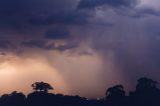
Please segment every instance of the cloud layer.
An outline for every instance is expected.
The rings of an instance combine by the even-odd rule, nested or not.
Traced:
[[[135,80],[140,77],[147,76],[155,79],[160,80],[158,76],[160,68],[159,66],[160,58],[159,54],[160,52],[159,45],[160,35],[159,26],[160,18],[159,20],[160,9],[157,0],[84,0],[13,0],[0,0],[0,52],[0,61],[4,62],[4,57],[9,54],[13,54],[16,56],[23,58],[29,58],[36,54],[47,59],[46,64],[50,64],[67,80],[66,84],[73,88],[71,94],[79,94],[90,97],[103,96],[105,90],[109,86],[114,84],[121,83],[125,85],[126,89],[132,89],[136,82]],[[84,76],[87,83],[83,86],[80,81],[82,76]],[[87,91],[93,87],[100,89],[87,93]],[[91,81],[89,73],[92,73],[92,67],[95,65]],[[93,83],[95,82],[94,77],[96,80],[98,87]],[[96,91],[100,93],[95,93]],[[84,64],[88,64],[88,66]]]

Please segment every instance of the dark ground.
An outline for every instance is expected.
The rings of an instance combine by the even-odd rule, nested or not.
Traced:
[[[79,96],[71,96],[59,94],[56,94],[48,93],[48,90],[53,90],[53,87],[51,86],[47,83],[41,82],[37,82],[33,84],[32,85],[34,91],[26,96],[22,93],[19,93],[15,91],[13,93],[9,94],[5,94],[0,97],[0,106],[160,106],[160,89],[158,88],[157,87],[158,82],[151,80],[153,79],[146,78],[142,78],[138,80],[138,83],[135,91],[129,93],[129,96],[126,96],[122,85],[117,85],[107,89],[106,94],[106,98],[97,100],[98,99],[92,100],[90,100],[86,98],[83,98]]]

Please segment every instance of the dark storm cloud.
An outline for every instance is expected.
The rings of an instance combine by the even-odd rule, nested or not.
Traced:
[[[17,46],[14,41],[8,39],[4,40],[6,39],[0,39],[0,55],[7,55],[6,51],[7,52],[18,53],[19,51],[17,47]]]
[[[136,2],[136,0],[80,0],[80,2],[78,6],[78,8],[93,8],[106,5],[116,7],[114,8],[123,7],[128,7],[133,6]]]
[[[8,40],[4,40],[0,39],[0,50],[3,50],[1,51],[6,50],[10,50],[8,51],[12,50],[17,49],[17,48],[13,41]]]
[[[5,0],[1,0],[0,3],[0,16],[1,14],[0,21],[0,26],[4,28],[4,27],[18,30],[24,28],[24,29],[28,28],[28,29],[34,25],[51,25],[60,24],[64,25],[72,24],[76,24],[76,25],[80,24],[82,25],[87,23],[87,19],[91,16],[90,12],[86,11],[76,11],[75,9],[78,2],[77,1],[77,0],[74,1],[70,0],[46,0]]]
[[[103,58],[104,70],[103,76],[106,81],[108,80],[106,76],[108,73],[106,72],[108,64],[111,64],[107,61],[108,59],[108,54],[111,50],[115,63],[114,67],[117,68],[116,73],[121,73],[125,74],[128,79],[136,79],[143,76],[149,76],[158,78],[160,67],[159,68],[160,59],[159,38],[157,34],[159,33],[159,11],[152,8],[145,7],[137,8],[136,6],[139,0],[0,0],[0,38],[3,38],[5,40],[0,40],[0,52],[8,50],[12,52],[18,48],[22,48],[23,52],[27,52],[28,48],[36,51],[37,48],[45,51],[48,50],[53,50],[63,52],[70,50],[76,51],[78,48],[80,52],[79,55],[93,55],[90,52],[81,50],[80,45],[82,45],[91,49]],[[57,44],[56,40],[64,42],[64,44],[59,43]]]
[[[11,45],[9,41],[7,40],[0,40],[0,49],[6,49],[10,48],[10,44]]]
[[[45,47],[45,49],[50,50],[57,50],[61,52],[63,52],[67,50],[71,50],[77,48],[78,48],[79,45],[77,44],[71,43],[69,43],[65,45],[56,46],[53,44],[51,44]]]
[[[153,8],[145,7],[139,10],[137,10],[137,14],[139,14],[139,16],[150,15],[156,16],[160,16],[160,11],[159,11]]]
[[[21,42],[21,45],[32,48],[45,48],[45,45],[48,43],[44,40],[28,40],[30,41],[25,41]]]
[[[10,27],[12,28],[17,27],[19,28],[23,26],[27,26],[31,27],[30,23],[39,24],[45,24],[49,25],[47,24],[63,23],[61,24],[68,23],[78,23],[79,20],[82,20],[80,19],[75,19],[77,18],[81,18],[77,15],[80,15],[73,12],[74,7],[76,4],[76,2],[72,2],[72,0],[68,0],[67,2],[64,0],[59,0],[54,1],[48,0],[17,0],[11,1],[13,0],[2,0],[0,3],[1,8],[0,9],[0,16],[1,14],[0,20],[1,26],[6,27]]]
[[[50,16],[45,17],[41,17],[37,16],[38,17],[33,17],[29,20],[31,24],[36,25],[53,25],[57,24],[66,25],[83,25],[88,23],[88,18],[93,16],[92,15],[90,12],[91,11],[75,11],[77,10],[70,12],[65,13],[67,12],[61,12],[49,15]]]
[[[0,29],[2,33],[0,36],[0,38],[3,37],[9,42],[8,44],[1,44],[1,49],[2,47],[7,49],[11,45],[12,39],[18,38],[12,43],[15,45],[19,44],[18,46],[22,45],[21,44],[20,42],[24,42],[22,44],[26,46],[34,47],[45,48],[47,40],[45,39],[59,40],[70,39],[71,35],[70,33],[71,29],[70,26],[84,26],[89,23],[89,18],[93,17],[94,15],[93,11],[88,10],[82,11],[84,10],[76,10],[77,4],[78,4],[78,0],[73,0],[75,1],[69,0],[18,0],[1,0],[0,3]],[[38,39],[44,39],[46,42],[44,42]],[[27,38],[30,42],[25,42]],[[66,27],[70,27],[67,30]],[[63,47],[59,48],[63,50]],[[69,47],[67,48],[71,48],[73,47]],[[54,28],[57,27],[56,29]],[[25,39],[24,41],[22,40]],[[16,42],[17,44],[14,43]]]
[[[51,30],[50,30],[46,32],[45,38],[49,39],[62,40],[69,38],[70,38],[70,33],[67,29],[63,28],[56,28]]]
[[[78,48],[79,45],[76,43],[71,43],[73,42],[69,43],[68,43],[64,45],[58,45],[58,46],[54,43],[56,42],[50,42],[49,44],[47,40],[28,40],[30,41],[25,41],[21,42],[21,45],[25,46],[23,47],[33,48],[37,48],[47,50],[54,50],[58,51],[63,52],[67,50]]]
[[[0,36],[0,38],[4,38],[4,39],[1,43],[0,48],[7,49],[12,48],[13,45],[20,46],[21,44],[30,47],[48,48],[50,47],[46,47],[47,41],[48,43],[47,39],[58,40],[56,39],[60,40],[69,39],[71,36],[70,31],[68,31],[65,27],[69,25],[71,26],[74,25],[84,25],[88,23],[88,17],[92,17],[92,13],[88,11],[77,11],[76,8],[78,1],[76,0],[75,1],[69,0],[28,0],[1,0],[0,3],[0,29],[2,33]],[[60,48],[56,48],[63,50],[65,47],[60,47]],[[74,48],[70,46],[66,48],[72,48]],[[4,42],[5,39],[8,42]],[[52,27],[58,27],[58,28],[54,28]],[[45,39],[43,40],[38,40],[40,39]],[[55,49],[56,49],[55,47],[51,47]],[[13,41],[14,38],[14,43]],[[27,41],[25,40],[28,39]]]
[[[129,16],[133,18],[144,18],[150,16],[160,16],[160,10],[156,10],[156,9],[152,7],[153,8],[149,7],[141,7],[143,8],[138,8],[130,9],[132,10],[125,12],[127,13],[121,12],[125,14],[122,15],[126,15]]]
[[[148,15],[158,16],[160,15],[160,11],[155,9],[152,7],[148,7],[136,8],[136,5],[140,4],[143,1],[139,0],[80,0],[80,1],[77,7],[79,9],[94,9],[98,7],[107,6],[110,8],[111,8],[120,15],[124,15],[129,16],[133,18],[137,18],[146,17]],[[102,9],[102,11],[106,11],[106,9]]]

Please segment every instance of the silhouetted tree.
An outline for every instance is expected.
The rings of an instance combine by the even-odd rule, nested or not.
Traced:
[[[34,90],[37,92],[42,92],[47,93],[49,89],[50,90],[53,90],[54,89],[50,84],[43,82],[36,82],[31,85],[33,87],[33,91]]]
[[[116,85],[116,86],[109,88],[108,89],[106,93],[106,97],[109,98],[120,98],[125,96],[125,92],[123,86],[121,85]]]
[[[19,93],[16,91],[15,91],[10,94],[6,94],[1,97],[1,106],[24,106],[25,104],[26,97],[25,96],[23,93]]]
[[[117,85],[115,86],[114,86],[110,88],[107,89],[106,94],[106,98],[109,103],[109,105],[114,106],[119,106],[123,105],[124,106],[125,94],[124,87],[121,85]]]
[[[159,106],[159,105],[158,101],[159,102],[158,98],[160,97],[160,93],[158,88],[157,87],[158,82],[153,80],[149,78],[144,77],[139,79],[138,78],[138,83],[136,87],[136,91],[134,92],[130,92],[130,97],[131,103],[135,106]]]
[[[50,84],[43,82],[36,82],[32,84],[33,90],[36,92],[32,92],[26,96],[22,93],[19,93],[15,91],[10,94],[5,94],[0,97],[0,106],[160,106],[160,91],[157,86],[157,82],[151,79],[147,78],[143,77],[145,78],[140,78],[136,87],[136,90],[131,92],[129,96],[125,96],[125,92],[123,87],[122,85],[118,85],[108,88],[106,92],[106,100],[104,99],[92,99],[92,100],[80,97],[81,96],[73,96],[58,94],[49,93],[48,90],[53,90],[53,88]]]
[[[144,78],[140,78],[138,81],[138,83],[136,87],[136,91],[142,92],[147,91],[147,92],[153,90],[157,89],[157,86],[158,82],[153,80],[149,78],[143,77]]]

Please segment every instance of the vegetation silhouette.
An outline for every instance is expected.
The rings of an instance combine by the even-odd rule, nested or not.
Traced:
[[[31,85],[32,86],[34,91],[37,92],[42,92],[47,93],[49,89],[50,90],[53,90],[53,88],[50,84],[43,82],[36,82]]]
[[[10,94],[5,94],[0,97],[0,106],[160,106],[160,89],[157,87],[158,83],[158,82],[148,78],[144,77],[139,79],[138,78],[136,89],[135,91],[131,91],[128,96],[126,96],[124,88],[122,85],[116,85],[107,89],[106,93],[106,97],[101,99],[92,99],[92,100],[78,96],[72,96],[60,94],[49,93],[48,91],[50,90],[54,90],[54,89],[50,84],[43,82],[36,82],[31,85],[32,89],[33,87],[33,92],[29,94],[26,96],[22,93],[15,91]]]

